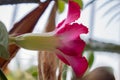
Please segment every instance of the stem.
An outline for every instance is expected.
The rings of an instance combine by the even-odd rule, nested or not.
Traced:
[[[100,51],[112,52],[120,54],[120,45],[118,45],[111,43],[100,42],[95,40],[89,40],[91,41],[87,43],[85,50],[89,50]]]
[[[38,68],[39,74],[38,72],[39,76],[39,80],[56,80],[56,76],[57,62],[57,58],[55,54],[56,53],[52,53],[45,51],[40,52],[42,51],[40,51],[38,55],[38,61],[39,65],[38,63]],[[55,27],[55,22],[56,12],[57,8],[56,7],[56,2],[53,6],[53,7],[48,18],[47,23],[45,27],[45,31],[48,32],[52,31]]]
[[[26,3],[39,3],[41,1],[39,0],[0,0],[0,5],[4,5],[13,4]]]

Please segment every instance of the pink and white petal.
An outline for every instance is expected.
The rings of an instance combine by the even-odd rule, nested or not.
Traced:
[[[67,24],[65,25],[64,28],[61,29],[56,31],[56,35],[58,35],[62,36],[63,39],[71,40],[75,40],[73,39],[79,36],[79,35],[84,33],[88,33],[88,28],[85,26],[81,24],[75,23],[71,24],[73,25]]]

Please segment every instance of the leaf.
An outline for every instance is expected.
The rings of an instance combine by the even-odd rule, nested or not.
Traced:
[[[88,65],[90,69],[93,64],[94,60],[94,55],[93,51],[90,51],[88,54]]]
[[[6,28],[4,24],[0,21],[0,57],[7,59],[9,58],[8,47],[8,33]]]
[[[75,2],[79,4],[80,8],[83,9],[83,1],[81,0],[74,0]]]
[[[34,72],[32,72],[32,76],[36,78],[37,78],[38,74],[38,72],[36,71]]]
[[[0,80],[7,80],[6,76],[4,74],[0,68]]]
[[[64,10],[65,6],[65,2],[62,0],[58,0],[58,7],[59,13],[62,13]]]
[[[55,21],[57,8],[57,4],[56,2],[53,6],[48,18],[47,22],[45,26],[45,32],[50,32],[54,30],[55,28]]]
[[[77,3],[78,3],[81,9],[83,9],[83,1],[81,0],[72,0]],[[64,2],[68,3],[68,0],[64,0]],[[62,0],[60,0],[60,1],[61,1]]]
[[[29,68],[26,72],[30,74],[37,80],[38,74],[37,70],[37,66],[33,66]]]
[[[63,70],[64,69],[62,76],[62,79],[65,80],[66,80],[67,76],[67,71],[66,71],[68,68],[68,66],[64,64]]]
[[[47,0],[46,2],[42,3],[28,14],[18,22],[14,25],[14,26],[9,32],[10,35],[12,35],[16,36],[21,34],[28,33],[32,32],[36,23],[37,23],[39,19],[43,14],[46,9],[51,1],[52,0]],[[4,69],[7,65],[9,61],[13,58],[13,55],[14,57],[19,49],[19,47],[18,47],[14,44],[8,46],[10,47],[8,48],[10,56],[9,60],[1,59],[0,57],[0,62],[1,68],[3,68]]]
[[[68,3],[68,0],[62,0],[67,3]]]

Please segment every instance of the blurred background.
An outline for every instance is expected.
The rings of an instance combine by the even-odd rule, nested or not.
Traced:
[[[96,44],[97,43],[101,43],[99,45],[103,47],[99,47],[99,49],[94,48],[93,50],[94,56],[94,61],[92,66],[91,69],[92,70],[99,66],[109,66],[113,68],[113,70],[116,80],[120,80],[120,49],[116,51],[110,49],[104,50],[104,46],[107,44],[112,43],[107,47],[111,46],[111,44],[118,45],[120,46],[120,0],[83,0],[83,4],[84,6],[81,13],[81,16],[77,22],[82,23],[88,27],[89,29],[89,34],[80,36],[87,42],[88,44],[90,40],[94,40]],[[17,22],[21,19],[32,10],[38,6],[38,4],[33,3],[29,4],[31,3],[27,4],[23,4],[11,5],[0,5],[0,21],[2,21],[6,26],[8,31],[11,29],[15,22]],[[14,72],[10,75],[18,75],[15,73],[16,74],[12,74],[16,71],[20,72],[24,71],[23,72],[27,70],[29,72],[31,69],[31,72],[35,72],[35,69],[37,72],[38,58],[38,53],[37,51],[33,51],[22,49],[20,49],[17,54],[12,60],[9,64],[8,67],[9,71]],[[44,14],[39,20],[33,32],[36,33],[40,33],[44,32],[44,26],[45,24],[52,7],[53,7],[54,2],[51,2],[51,3],[47,9]],[[57,12],[56,21],[56,25],[65,18],[65,15],[67,15],[67,7],[68,5],[66,3],[64,12],[62,13]],[[27,75],[33,80],[29,74],[25,73],[23,74]],[[66,80],[70,80],[69,78]],[[36,73],[32,74],[35,75],[35,74]],[[28,78],[27,78],[28,80],[30,79]],[[68,74],[70,75],[69,72]],[[20,75],[19,73],[18,76]]]

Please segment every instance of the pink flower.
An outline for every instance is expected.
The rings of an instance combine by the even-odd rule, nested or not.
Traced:
[[[71,66],[77,77],[78,77],[82,76],[85,72],[88,66],[88,64],[86,58],[82,56],[82,52],[83,52],[85,46],[85,42],[79,37],[80,35],[81,34],[86,33],[84,34],[88,33],[88,30],[84,25],[76,23],[75,20],[77,20],[80,16],[80,9],[79,5],[71,0],[69,0],[69,5],[67,18],[60,23],[58,25],[55,30],[56,32],[56,36],[59,36],[60,38],[60,40],[61,46],[57,47],[57,49],[61,52],[56,53],[59,59],[63,61],[66,64]]]
[[[66,64],[71,66],[77,77],[81,77],[85,72],[88,66],[88,64],[86,58],[82,56],[82,52],[83,52],[85,46],[85,42],[80,38],[80,34],[84,34],[88,33],[88,29],[84,25],[76,23],[75,20],[77,20],[80,16],[80,9],[79,5],[71,0],[69,0],[69,5],[67,18],[60,23],[58,25],[55,30],[54,29],[55,34],[49,35],[46,33],[48,35],[36,34],[30,33],[21,35],[14,38],[11,38],[11,42],[12,41],[17,44],[17,45],[26,49],[33,50],[45,50],[56,51],[56,53],[57,57],[61,60]],[[56,50],[57,48],[57,52]]]

